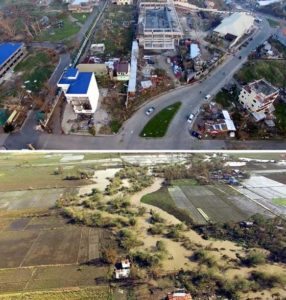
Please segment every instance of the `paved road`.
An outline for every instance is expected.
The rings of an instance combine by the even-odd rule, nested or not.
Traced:
[[[248,46],[239,51],[235,56],[230,56],[206,79],[202,83],[184,87],[170,92],[141,107],[124,125],[119,134],[112,136],[104,136],[98,137],[71,135],[58,135],[42,133],[34,133],[29,131],[23,130],[19,133],[14,133],[7,138],[4,144],[9,149],[20,149],[25,148],[27,143],[33,143],[37,149],[50,149],[61,150],[65,149],[78,150],[96,149],[105,150],[124,150],[128,149],[141,150],[177,150],[200,149],[204,150],[229,149],[259,149],[263,150],[268,149],[286,149],[286,143],[283,141],[249,141],[197,140],[190,136],[186,120],[187,115],[191,112],[196,112],[203,102],[204,95],[209,94],[213,95],[231,79],[233,74],[237,71],[246,60],[249,53],[268,38],[272,34],[273,30],[268,24],[268,22],[264,20],[261,25],[261,29],[257,32]],[[177,101],[182,101],[182,106],[172,122],[165,137],[158,139],[148,139],[139,137],[140,132],[149,119],[144,113],[147,107],[153,105],[157,111]],[[245,59],[238,59],[240,55]]]

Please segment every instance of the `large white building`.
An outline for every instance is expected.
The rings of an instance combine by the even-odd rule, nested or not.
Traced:
[[[217,26],[214,30],[214,32],[218,34],[220,36],[229,40],[231,40],[231,46],[235,44],[243,35],[249,33],[253,27],[254,23],[254,17],[244,12],[236,12],[222,20],[221,24]]]
[[[96,110],[98,104],[99,94],[98,86],[93,72],[79,72],[77,68],[68,68],[63,74],[59,82],[58,83],[58,87],[62,88],[63,91],[66,97],[67,102],[71,104],[75,113],[80,114],[93,114]]]
[[[259,80],[255,81],[244,86],[241,91],[239,97],[239,101],[243,106],[245,108],[249,110],[254,116],[257,120],[261,120],[265,118],[265,114],[271,111],[271,108],[273,103],[279,94],[279,89],[275,87],[268,82],[264,78]]]

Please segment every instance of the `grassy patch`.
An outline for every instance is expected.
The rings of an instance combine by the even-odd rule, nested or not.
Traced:
[[[88,18],[89,16],[89,14],[87,13],[76,13],[72,14],[72,17],[78,20],[78,22],[81,22],[79,23],[84,24]]]
[[[44,52],[38,52],[30,55],[24,60],[14,68],[16,72],[23,72],[22,77],[23,81],[30,81],[25,84],[26,89],[36,92],[40,91],[44,83],[48,80],[51,75],[53,71],[54,67],[48,54]]]
[[[223,108],[228,108],[231,104],[232,103],[231,100],[229,93],[225,91],[221,90],[215,97],[214,101],[221,105],[222,105]]]
[[[13,294],[8,293],[0,296],[0,299],[13,299],[17,300],[23,299],[38,300],[40,299],[45,300],[52,299],[56,300],[61,299],[94,299],[101,300],[112,299],[112,295],[109,288],[110,287],[101,286],[99,287],[75,287],[71,288],[42,291],[30,292],[13,293]]]
[[[275,204],[282,206],[286,206],[286,199],[284,198],[276,198],[272,199],[272,202]]]
[[[190,217],[189,213],[184,210],[178,208],[171,197],[166,187],[164,187],[159,190],[153,193],[148,194],[146,195],[141,198],[141,202],[152,205],[158,207],[177,218],[181,221],[185,222],[188,224],[192,224],[193,222],[192,218]]]
[[[134,8],[133,6],[120,6],[120,7],[112,5],[108,7],[104,13],[100,27],[95,34],[94,43],[105,43],[105,54],[112,56],[120,57],[124,56],[129,55],[131,48],[133,33],[132,26],[129,22],[133,20]]]
[[[276,121],[277,127],[282,131],[280,132],[285,133],[286,127],[286,107],[285,103],[277,103],[275,106],[275,111]]]
[[[268,18],[267,19],[267,20],[270,26],[274,28],[278,27],[280,24],[280,23],[272,19]]]
[[[37,41],[43,41],[60,42],[73,36],[74,35],[79,31],[80,27],[75,23],[71,22],[68,18],[69,17],[65,17],[61,19],[64,23],[64,24],[62,28],[52,28],[54,29],[44,31],[37,39],[39,40]]]
[[[194,179],[175,179],[177,180],[172,180],[171,183],[171,185],[182,186],[193,186],[198,184],[198,182]]]
[[[110,127],[113,133],[117,133],[121,127],[121,126],[120,122],[116,120],[112,120],[110,123]]]
[[[255,61],[251,61],[247,63],[235,74],[235,78],[241,82],[249,82],[263,78],[264,78],[277,87],[281,87],[285,86],[286,66],[286,60],[272,61],[257,60]]]
[[[141,137],[162,137],[165,135],[170,123],[175,115],[179,109],[181,105],[181,102],[177,102],[165,108],[155,115],[145,126],[140,134]]]
[[[53,175],[56,168],[55,166],[39,167],[41,166],[35,167],[27,165],[22,166],[17,166],[13,167],[7,166],[3,166],[1,170],[1,175],[2,173],[1,180],[0,191],[7,191],[20,190],[33,189],[52,188],[69,187],[73,188],[77,186],[89,183],[89,180],[75,180],[77,181],[63,179],[66,174],[71,172],[71,170],[66,170],[63,175]]]
[[[47,54],[43,52],[37,52],[37,53],[29,55],[26,59],[21,62],[15,67],[15,71],[19,71],[26,72],[32,69],[41,64],[42,65],[48,64],[49,62],[49,58]]]

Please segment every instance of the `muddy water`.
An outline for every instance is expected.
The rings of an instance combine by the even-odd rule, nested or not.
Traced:
[[[110,182],[109,179],[114,177],[114,175],[122,168],[107,168],[109,169],[102,170],[98,170],[94,172],[94,175],[92,179],[91,179],[94,183],[79,188],[79,194],[81,195],[89,193],[95,188],[101,190],[99,191],[104,191],[107,186]]]
[[[231,258],[236,259],[236,253],[244,250],[231,241],[209,240],[204,240],[198,233],[193,230],[189,230],[183,234],[188,237],[192,242],[192,243],[200,245],[203,247],[207,247],[218,248],[220,252],[213,252],[213,255],[220,257],[223,255],[226,255]],[[182,222],[180,220],[159,208],[151,205],[140,202],[141,198],[145,195],[159,190],[162,186],[163,178],[156,178],[153,184],[140,192],[135,194],[131,198],[131,204],[139,206],[144,206],[148,211],[152,210],[155,212],[159,213],[161,217],[165,219],[167,224],[178,224]],[[186,263],[190,264],[186,256],[191,253],[179,244],[168,240],[169,239],[163,240],[166,241],[169,252],[175,257],[181,257],[176,264],[179,268],[181,267],[186,268]],[[155,245],[157,239],[161,239],[162,238],[146,235],[143,239],[146,246],[153,243]],[[150,225],[146,219],[144,224],[140,225],[148,228]],[[168,267],[168,269],[172,269],[173,266]],[[170,265],[173,265],[171,261],[170,260]]]

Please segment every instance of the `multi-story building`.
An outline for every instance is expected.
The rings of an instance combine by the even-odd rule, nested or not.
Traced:
[[[99,94],[98,86],[93,72],[79,72],[77,68],[68,68],[63,74],[59,82],[58,83],[58,87],[62,88],[66,98],[67,102],[71,104],[75,113],[80,114],[93,114],[96,110],[98,104]]]
[[[69,3],[68,8],[69,11],[76,13],[90,13],[92,12],[95,5],[96,5],[96,1],[92,0],[69,0],[68,3]]]
[[[5,75],[23,59],[26,53],[25,47],[23,43],[14,43],[10,42],[8,43],[1,43],[0,46],[0,82],[2,81]]]
[[[183,33],[176,10],[173,1],[169,0],[151,1],[141,0],[139,3],[139,14],[137,32],[137,38],[139,42],[145,49],[154,50],[160,50],[175,49],[175,47],[178,43],[179,39],[183,37]]]
[[[255,81],[244,86],[241,91],[239,97],[239,101],[243,106],[243,107],[247,109],[257,117],[257,119],[263,119],[263,115],[264,115],[270,112],[273,103],[279,94],[279,89],[275,87],[268,82],[264,78],[259,80]]]
[[[113,3],[119,5],[132,5],[133,4],[133,0],[114,0]]]

